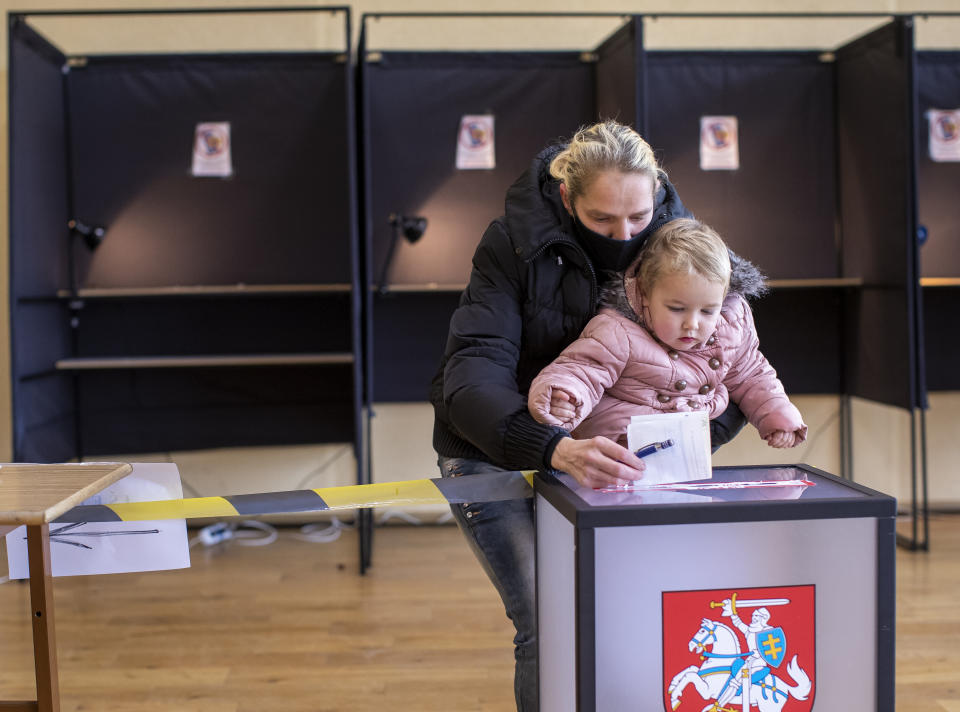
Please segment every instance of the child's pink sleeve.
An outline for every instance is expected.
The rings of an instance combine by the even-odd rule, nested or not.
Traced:
[[[602,313],[591,319],[578,339],[572,343],[533,380],[528,396],[528,408],[533,417],[540,422],[560,426],[572,431],[593,410],[605,390],[618,380],[629,357],[630,351],[629,340],[623,328],[614,316]],[[575,407],[575,415],[573,420],[562,421],[551,414],[551,401],[556,390],[566,391]]]

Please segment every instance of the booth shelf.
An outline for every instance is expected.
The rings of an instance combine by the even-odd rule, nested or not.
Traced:
[[[60,299],[98,299],[171,297],[188,296],[192,297],[213,296],[256,296],[343,293],[349,293],[353,287],[347,283],[330,283],[326,284],[264,284],[204,285],[116,288],[80,288],[74,293],[68,290],[59,290],[56,296]]]
[[[783,279],[768,279],[765,284],[771,289],[816,288],[857,287],[863,286],[863,280],[859,278],[849,277],[845,278]],[[383,292],[388,293],[401,293],[462,292],[466,287],[468,283],[423,283],[419,284],[392,284]],[[922,280],[923,286],[954,286],[960,283],[960,278],[952,280]],[[377,290],[376,286],[371,286],[371,290]],[[78,296],[83,297],[83,290]]]
[[[922,287],[955,287],[960,286],[960,277],[946,278],[923,277],[919,280]]]
[[[313,365],[352,364],[355,359],[352,353],[331,353],[325,354],[228,355],[116,358],[83,358],[61,359],[56,362],[56,369],[70,371],[120,369],[168,368],[242,367],[249,366]]]

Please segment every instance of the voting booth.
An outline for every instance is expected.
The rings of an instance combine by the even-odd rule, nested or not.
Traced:
[[[473,253],[488,223],[503,213],[505,192],[542,149],[603,116],[615,116],[628,124],[638,123],[638,78],[641,44],[639,19],[616,13],[379,13],[362,15],[357,55],[358,61],[364,208],[363,222],[367,280],[376,289],[367,290],[368,391],[374,404],[427,401],[430,383],[442,355],[450,319],[469,277]],[[397,219],[423,218],[422,230],[400,230]]]
[[[360,453],[362,404],[359,255],[349,8],[316,7],[12,13],[9,19],[11,378],[14,459],[28,462],[54,462],[120,453],[351,442]]]
[[[894,709],[894,577],[896,500],[805,465],[714,468],[712,479],[640,491],[600,492],[581,487],[568,475],[539,474],[535,481],[537,536],[537,574],[541,708],[552,711],[607,712],[634,709],[697,712],[716,702],[725,709],[750,709],[794,712],[821,709],[873,712]]]

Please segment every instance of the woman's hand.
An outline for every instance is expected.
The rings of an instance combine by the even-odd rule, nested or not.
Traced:
[[[768,445],[775,448],[790,448],[794,447],[802,442],[799,433],[782,431],[775,431],[767,436],[766,440]]]
[[[626,448],[605,437],[598,436],[589,439],[581,440],[564,437],[557,443],[551,458],[551,467],[569,474],[582,486],[596,488],[626,485],[642,478],[645,464]]]

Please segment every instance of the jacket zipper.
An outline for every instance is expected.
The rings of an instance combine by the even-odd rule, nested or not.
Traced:
[[[550,247],[556,244],[562,244],[578,251],[583,258],[588,270],[590,279],[591,295],[591,305],[594,310],[597,306],[597,293],[598,289],[596,273],[589,258],[581,247],[574,241],[567,238],[555,238],[544,243],[525,261],[531,262],[540,256]]]

